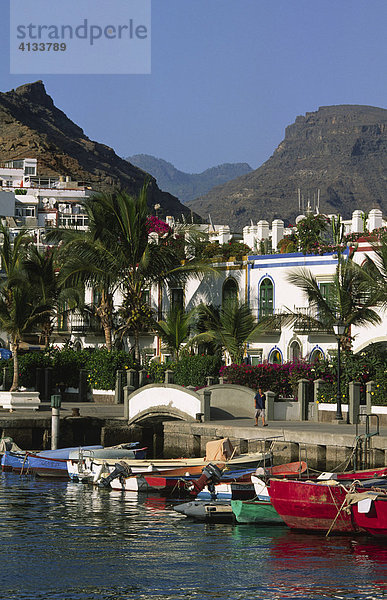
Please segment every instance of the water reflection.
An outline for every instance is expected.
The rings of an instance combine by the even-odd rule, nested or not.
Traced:
[[[191,521],[173,511],[171,502],[157,496],[146,497],[118,491],[100,490],[78,484],[21,478],[12,474],[3,474],[0,480],[0,531],[3,542],[0,600],[173,600],[183,598],[187,600],[244,600],[252,598],[264,598],[269,600],[341,598],[345,600],[378,600],[387,597],[386,583],[387,547],[372,538],[333,537],[326,539],[322,536],[295,533],[284,527],[262,528],[245,525],[207,525]]]

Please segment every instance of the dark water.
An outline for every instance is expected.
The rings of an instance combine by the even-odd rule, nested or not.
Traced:
[[[367,537],[334,537],[327,539],[319,535],[295,533],[283,527],[266,529],[244,525],[207,525],[190,521],[174,512],[165,500],[155,497],[141,497],[95,489],[77,484],[36,480],[3,473],[0,480],[1,572],[0,600],[148,600],[279,599],[387,599],[387,545]]]

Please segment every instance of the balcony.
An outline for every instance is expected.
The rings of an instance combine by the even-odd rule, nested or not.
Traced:
[[[317,312],[312,310],[307,307],[295,307],[295,313],[296,315],[294,325],[294,332],[302,335],[319,334],[333,334],[332,330],[328,327],[324,325],[319,323],[319,317]]]

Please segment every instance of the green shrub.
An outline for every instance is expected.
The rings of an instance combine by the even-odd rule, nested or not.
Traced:
[[[87,363],[92,352],[95,351],[86,349],[81,351],[77,351],[71,348],[66,348],[54,351],[51,356],[51,365],[53,368],[53,384],[65,383],[66,387],[72,387],[77,388],[79,384],[79,370],[87,368]]]
[[[169,363],[160,363],[153,360],[149,362],[147,366],[144,367],[147,371],[148,378],[150,383],[164,383],[165,379],[165,371],[169,369],[174,371],[176,364],[171,362]]]
[[[44,368],[52,366],[50,354],[47,352],[30,352],[28,353],[22,354],[18,357],[19,371],[19,385],[28,388],[34,388],[36,384],[36,368]],[[13,372],[13,359],[7,360],[9,370],[8,377],[10,377]]]
[[[221,360],[219,356],[199,355],[193,355],[182,358],[175,366],[175,383],[186,387],[188,386],[201,387],[206,385],[206,377],[209,376],[218,377],[221,364]]]
[[[109,352],[105,349],[99,349],[90,353],[85,367],[88,371],[88,381],[91,387],[96,389],[111,390],[115,389],[116,370],[126,370],[130,368],[138,368],[134,362],[133,356],[124,351],[114,350]]]

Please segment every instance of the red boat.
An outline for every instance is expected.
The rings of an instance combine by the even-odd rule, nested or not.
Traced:
[[[376,467],[376,468],[364,470],[345,472],[341,472],[337,473],[337,477],[340,481],[357,480],[364,480],[368,479],[379,478],[387,476],[387,467]]]
[[[272,504],[281,517],[290,528],[305,530],[344,532],[353,532],[358,530],[350,512],[342,510],[349,489],[339,483],[329,484],[325,482],[309,482],[297,480],[281,479],[272,479],[268,489]]]
[[[352,505],[353,519],[357,526],[374,536],[387,536],[387,492],[382,492],[374,497],[376,498],[366,498]]]

